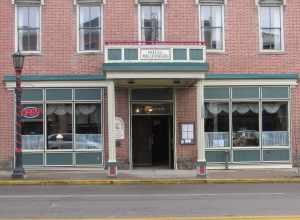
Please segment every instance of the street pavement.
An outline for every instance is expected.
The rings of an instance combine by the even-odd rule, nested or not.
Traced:
[[[300,184],[214,184],[186,185],[182,184],[180,185],[113,185],[91,186],[78,186],[74,185],[56,186],[51,185],[43,186],[0,186],[0,218],[82,218],[133,217],[185,217],[210,216],[293,216],[300,215]]]

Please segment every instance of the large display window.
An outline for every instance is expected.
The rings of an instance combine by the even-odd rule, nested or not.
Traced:
[[[78,166],[82,165],[103,166],[103,121],[102,117],[103,107],[103,93],[102,88],[79,88],[69,89],[59,88],[55,89],[51,88],[45,89],[24,89],[22,97],[22,138],[24,150],[24,165],[55,166]]]
[[[290,142],[289,101],[290,103],[289,87],[285,86],[240,86],[238,87],[206,87],[204,90],[205,106],[205,128],[206,158],[208,162],[241,162],[256,162],[260,161],[267,162],[290,162]]]

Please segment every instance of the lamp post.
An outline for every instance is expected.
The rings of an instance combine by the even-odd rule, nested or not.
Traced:
[[[12,178],[24,178],[24,176],[25,172],[23,167],[22,152],[22,137],[21,116],[22,118],[21,111],[22,111],[21,100],[22,91],[21,86],[21,75],[23,67],[24,61],[24,55],[21,54],[20,51],[18,51],[12,55],[14,68],[15,69],[16,77],[16,86],[15,90],[16,104],[16,114],[15,135],[15,166],[13,171]]]

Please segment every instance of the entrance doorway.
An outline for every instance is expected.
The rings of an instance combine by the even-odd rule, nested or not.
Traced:
[[[173,168],[173,152],[172,139],[173,123],[172,116],[168,115],[132,115],[132,139],[133,161],[133,167],[146,167],[169,168]]]

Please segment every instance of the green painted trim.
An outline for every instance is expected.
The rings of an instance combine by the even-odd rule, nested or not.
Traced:
[[[207,72],[208,70],[208,63],[189,63],[176,62],[172,63],[109,63],[103,64],[103,71],[106,72],[120,72],[125,71],[123,72],[132,71],[151,71],[149,72],[158,71],[172,71],[176,72],[180,71],[201,72]]]
[[[97,74],[99,75],[86,75],[83,74],[79,75],[24,75],[21,77],[22,81],[101,81],[106,80],[106,76],[103,74],[104,75]],[[13,75],[6,75],[4,78],[4,82],[15,82],[15,76]]]
[[[296,80],[299,78],[297,73],[233,73],[209,73],[206,75],[206,79],[289,79]]]

